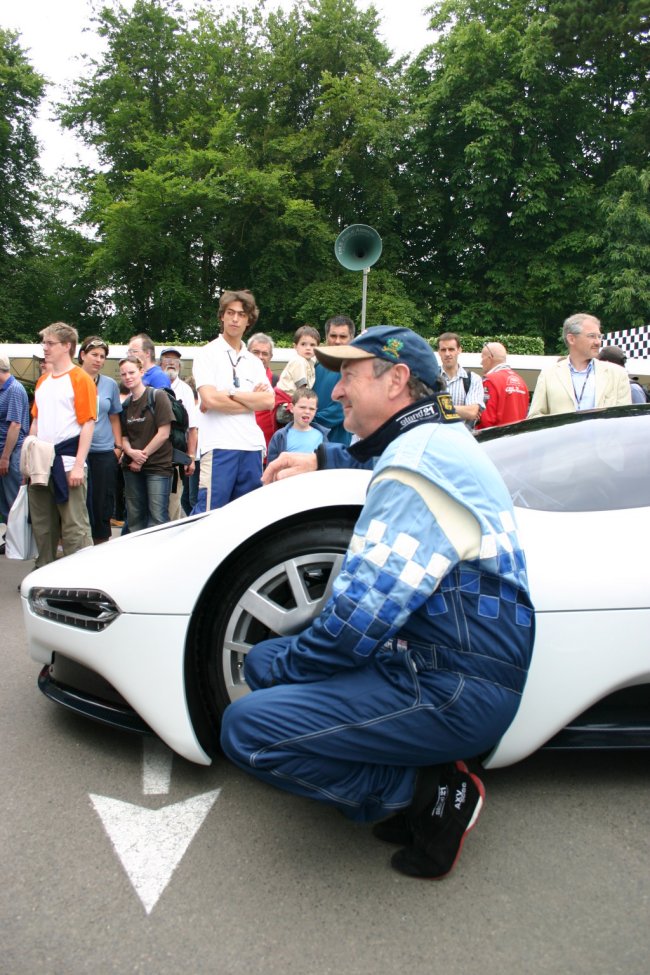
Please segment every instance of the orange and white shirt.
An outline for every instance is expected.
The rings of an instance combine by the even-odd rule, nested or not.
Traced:
[[[35,387],[35,398],[32,410],[32,417],[38,420],[38,439],[55,445],[71,438],[79,436],[82,426],[89,420],[95,420],[97,416],[97,389],[91,377],[78,366],[74,366],[68,371],[56,376],[50,373],[42,374]],[[64,456],[62,460],[66,471],[71,470],[74,465],[75,458]]]

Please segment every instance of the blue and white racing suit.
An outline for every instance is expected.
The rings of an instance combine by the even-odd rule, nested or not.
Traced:
[[[497,470],[462,424],[426,423],[401,434],[386,447],[376,464],[366,500],[330,600],[312,624],[300,634],[266,641],[253,648],[246,660],[246,677],[253,692],[228,706],[222,723],[222,747],[236,764],[277,787],[336,806],[356,821],[375,821],[411,804],[418,768],[475,756],[494,746],[514,718],[525,682],[534,639],[534,615],[529,597],[524,557],[518,539],[510,496]]]

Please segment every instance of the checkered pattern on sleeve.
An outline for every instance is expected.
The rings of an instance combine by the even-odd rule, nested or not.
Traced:
[[[458,561],[458,555],[448,538],[415,493],[408,491],[408,514],[404,512],[406,524],[400,531],[392,519],[372,518],[364,532],[357,532],[353,537],[343,570],[334,587],[333,598],[323,619],[325,631],[334,640],[343,644],[357,656],[366,657],[403,627],[409,617],[431,597]],[[520,575],[525,576],[525,567],[511,513],[507,511],[499,515],[502,531],[483,536],[480,555],[475,564],[479,571],[468,574],[467,582],[473,586],[479,581],[477,596],[478,612],[491,615],[495,610],[493,589],[485,600],[479,582],[483,572],[499,575],[507,582],[507,595],[516,588]],[[383,490],[379,484],[374,490]]]

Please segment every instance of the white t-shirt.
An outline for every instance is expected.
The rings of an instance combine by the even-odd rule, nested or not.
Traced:
[[[79,435],[83,424],[90,420],[97,420],[97,389],[91,377],[79,367],[73,365],[67,372],[57,375],[47,373],[40,377],[35,389],[35,402],[31,414],[37,418],[38,439],[56,445]],[[64,470],[69,471],[75,466],[75,456],[62,456]]]
[[[191,387],[183,380],[178,377],[172,382],[171,388],[176,397],[184,406],[187,412],[189,421],[188,428],[198,428],[199,424],[199,411],[194,398],[194,394]],[[197,459],[201,455],[197,453]]]
[[[250,392],[260,383],[268,384],[265,370],[260,359],[248,352],[243,342],[238,353],[220,336],[199,351],[194,359],[193,373],[199,396],[201,386],[210,385],[223,392],[229,392],[235,385],[237,380],[242,391]],[[264,435],[255,420],[255,415],[252,411],[245,414],[229,415],[213,409],[199,415],[199,440],[201,454],[214,449],[252,451],[263,450],[265,446]]]

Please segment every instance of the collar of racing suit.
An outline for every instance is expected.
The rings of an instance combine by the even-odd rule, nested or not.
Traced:
[[[359,462],[364,462],[374,457],[380,456],[389,444],[400,435],[424,423],[453,422],[462,422],[456,413],[448,393],[440,393],[409,405],[394,415],[369,436],[351,445],[348,449],[351,456]]]

